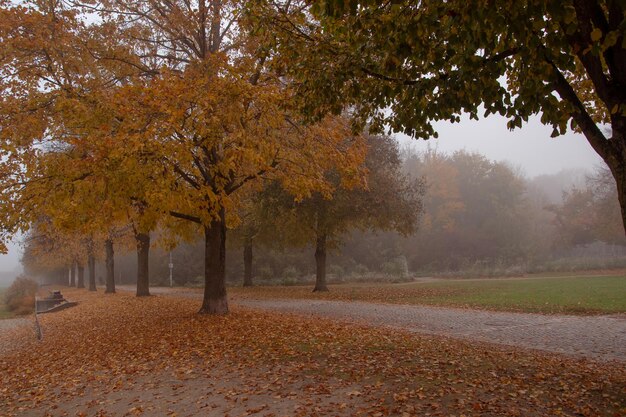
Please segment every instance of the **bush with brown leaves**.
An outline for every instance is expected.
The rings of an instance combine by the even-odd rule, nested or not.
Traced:
[[[18,315],[24,315],[34,312],[35,296],[38,289],[38,284],[30,278],[21,275],[15,279],[15,280],[5,293],[5,303],[8,310],[13,312]]]

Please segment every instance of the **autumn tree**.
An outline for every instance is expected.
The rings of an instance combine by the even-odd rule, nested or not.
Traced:
[[[412,268],[457,269],[467,262],[495,262],[499,260],[508,262],[525,256],[535,237],[531,232],[534,221],[532,208],[527,198],[526,179],[505,163],[490,160],[482,155],[463,151],[447,154],[430,149],[421,154],[414,153],[405,160],[405,169],[410,175],[424,177],[427,189],[424,198],[424,212],[420,226],[420,232],[410,237],[406,243]]]
[[[56,228],[49,219],[41,218],[29,231],[23,239],[24,253],[21,260],[25,270],[29,274],[36,276],[46,275],[49,271],[62,270],[64,279],[58,282],[64,285],[77,286],[82,278],[77,267],[82,264],[85,253],[83,248],[74,236]]]
[[[118,102],[123,103],[125,117],[118,121],[117,134],[130,147],[151,143],[150,155],[163,169],[163,174],[155,180],[161,190],[146,196],[145,203],[177,218],[197,224],[205,235],[205,290],[201,313],[224,313],[228,311],[224,281],[227,220],[236,215],[239,190],[262,177],[274,177],[299,194],[327,186],[314,175],[333,162],[357,176],[361,153],[358,140],[348,141],[349,145],[340,149],[335,145],[350,136],[346,121],[339,117],[328,118],[313,126],[303,126],[297,114],[290,110],[291,91],[288,84],[267,69],[265,64],[271,57],[267,50],[260,48],[241,12],[244,2],[173,2],[157,1],[133,2],[120,0],[103,2],[93,6],[105,21],[115,22],[124,29],[125,42],[133,43],[144,68],[154,68],[147,81],[137,80],[120,89]]]
[[[84,264],[88,263],[89,277],[89,290],[95,290],[95,253],[100,252],[98,245],[105,249],[105,263],[107,267],[106,292],[115,292],[113,249],[113,241],[124,244],[131,232],[136,241],[138,233],[135,224],[139,221],[145,221],[145,210],[141,215],[136,212],[133,206],[124,207],[124,203],[131,204],[128,193],[133,187],[120,182],[120,178],[126,179],[123,169],[108,152],[100,161],[77,150],[85,151],[84,146],[61,146],[60,149],[48,149],[40,154],[21,190],[13,196],[13,204],[23,209],[19,222],[28,224],[43,216],[48,219],[57,234],[62,233],[69,248],[81,247],[80,254],[70,260],[72,275],[77,269],[77,286],[84,289]],[[141,292],[141,280],[138,280],[138,295],[147,295],[147,282],[145,283],[146,293]],[[117,169],[99,166],[105,160]],[[138,253],[146,249],[138,248]],[[114,191],[119,187],[121,192]]]
[[[588,244],[598,240],[609,244],[618,244],[623,245],[626,241],[620,230],[620,217],[618,200],[613,178],[609,170],[605,167],[598,167],[593,174],[589,175],[584,186],[572,188],[563,192],[563,201],[559,204],[551,205],[548,209],[555,214],[556,232],[560,243],[567,246]]]
[[[310,197],[300,200],[294,198],[275,184],[267,188],[263,194],[264,204],[268,207],[266,220],[276,224],[275,230],[282,234],[276,236],[288,244],[297,245],[311,244],[315,247],[316,279],[314,291],[328,291],[326,276],[327,252],[329,248],[336,247],[346,233],[354,229],[369,230],[395,230],[405,234],[410,234],[415,230],[422,207],[423,184],[420,179],[410,179],[402,174],[400,157],[396,142],[388,136],[377,136],[367,135],[367,150],[365,165],[367,170],[366,183],[361,186],[351,187],[343,183],[341,175],[334,169],[323,172],[328,181],[335,186],[331,194],[314,193]]]
[[[117,42],[117,26],[113,24],[86,18],[84,9],[73,4],[53,1],[2,3],[0,10],[2,15],[0,27],[2,47],[7,53],[3,55],[2,101],[0,105],[2,146],[8,158],[2,160],[1,197],[3,202],[2,231],[4,239],[20,231],[26,230],[38,216],[59,217],[55,223],[79,236],[87,236],[89,270],[94,271],[94,247],[99,235],[119,226],[130,224],[134,233],[139,261],[137,295],[149,295],[147,260],[150,244],[150,231],[155,229],[161,214],[145,204],[144,193],[151,193],[155,175],[151,169],[158,165],[149,163],[149,154],[143,146],[127,147],[123,137],[114,133],[122,117],[117,112],[124,111],[123,103],[111,102],[118,88],[146,71],[129,51],[128,45]],[[111,292],[114,282],[111,268],[107,287]],[[90,273],[90,289],[95,290],[95,273]]]
[[[248,287],[253,285],[253,252],[255,243],[258,244],[259,238],[263,236],[264,229],[267,224],[262,222],[262,206],[258,192],[254,191],[243,198],[239,210],[239,216],[240,223],[233,230],[232,234],[234,243],[237,247],[242,248],[243,256],[243,286]]]
[[[594,204],[597,221],[595,225],[595,231],[598,240],[611,244],[626,245],[626,239],[620,231],[620,212],[619,201],[615,184],[615,180],[612,176],[610,170],[605,166],[601,166],[596,168],[594,172],[586,178],[587,187],[593,191],[594,195]]]
[[[131,222],[136,231],[138,254],[146,253],[144,236],[164,214],[199,225],[205,236],[205,292],[201,313],[223,313],[228,310],[224,283],[225,239],[228,218],[235,220],[239,190],[263,177],[276,179],[297,196],[331,187],[317,174],[334,165],[345,172],[345,179],[359,181],[363,151],[359,137],[350,137],[347,119],[331,116],[306,127],[292,106],[293,92],[288,80],[270,70],[273,54],[259,42],[263,34],[255,31],[245,2],[184,2],[111,0],[84,4],[43,1],[24,7],[3,2],[2,42],[9,54],[3,55],[7,76],[2,87],[6,99],[1,106],[3,147],[11,156],[2,161],[6,173],[2,201],[6,201],[5,236],[28,227],[34,215],[54,211],[58,221],[81,230],[81,235],[106,234],[113,228]],[[180,222],[168,222],[175,234],[189,234],[189,228]],[[146,211],[155,214],[146,221],[134,222],[137,213],[144,219]],[[60,147],[60,152],[42,152],[48,144]],[[112,245],[106,235],[108,260],[112,261]],[[97,23],[90,23],[85,14],[98,13]]]
[[[268,24],[281,29],[279,43],[287,61],[293,64],[283,68],[300,81],[299,98],[310,114],[341,111],[347,106],[355,106],[362,119],[381,129],[387,126],[394,131],[421,138],[438,137],[431,122],[440,120],[459,121],[461,113],[466,112],[474,119],[496,113],[508,118],[508,128],[520,127],[532,115],[541,114],[541,122],[553,127],[553,136],[564,134],[569,127],[584,134],[588,142],[607,164],[615,180],[621,208],[622,223],[626,229],[626,36],[626,10],[622,0],[586,0],[510,2],[446,1],[401,1],[385,2],[328,0],[311,2],[281,2],[265,9]]]
[[[574,188],[568,191],[564,191],[563,204],[553,208],[556,215],[555,222],[557,225],[557,232],[560,238],[561,243],[567,245],[574,245],[591,243],[594,239],[593,226],[595,222],[595,217],[593,211],[593,194],[592,190],[584,188],[582,189]]]

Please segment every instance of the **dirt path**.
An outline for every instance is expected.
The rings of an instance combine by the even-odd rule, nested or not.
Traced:
[[[25,332],[32,332],[34,335],[33,324],[33,319],[29,317],[30,318],[12,318],[0,320],[0,356],[18,347],[15,341],[19,339],[18,334]]]
[[[350,302],[315,300],[297,300],[279,299],[267,300],[233,299],[232,303],[251,308],[325,317],[377,326],[386,326],[413,332],[431,334],[541,350],[594,359],[626,361],[626,315],[596,316],[576,316],[517,313],[425,306],[392,305],[361,302]],[[150,292],[200,299],[202,294],[193,290],[154,288]]]
[[[626,316],[594,316],[588,317],[511,313],[424,306],[387,305],[370,303],[309,300],[236,300],[236,303],[248,307],[336,318],[374,325],[388,326],[414,332],[440,335],[463,339],[467,339],[555,352],[597,359],[626,361]]]

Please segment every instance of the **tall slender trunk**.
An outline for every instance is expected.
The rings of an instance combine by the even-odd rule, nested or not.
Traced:
[[[137,281],[136,296],[150,296],[149,287],[149,261],[150,241],[150,237],[149,233],[137,233],[135,236],[137,247]]]
[[[106,259],[106,286],[105,293],[115,293],[115,288],[114,265],[114,251],[112,238],[105,241]]]
[[[315,287],[313,292],[328,291],[326,280],[326,241],[327,237],[325,234],[317,235],[316,244],[315,256],[316,266],[316,280]]]
[[[69,271],[69,286],[73,287],[76,285],[75,274],[75,262],[73,262],[70,264]]]
[[[224,314],[228,313],[228,307],[225,284],[226,225],[225,212],[222,208],[218,219],[212,221],[209,227],[204,227],[205,235],[205,286],[202,306],[199,313],[204,314]]]
[[[251,242],[246,242],[244,245],[244,249],[243,253],[244,259],[244,279],[243,286],[248,287],[253,285],[253,276],[252,272],[253,256],[253,247]]]
[[[63,268],[55,270],[57,271],[53,275],[52,282],[58,285],[64,285],[66,286],[68,284],[67,269]]]
[[[89,284],[89,291],[97,291],[96,284],[95,261],[95,258],[93,254],[89,254],[88,259]]]
[[[84,266],[81,262],[77,263],[77,288],[85,288],[84,277]]]

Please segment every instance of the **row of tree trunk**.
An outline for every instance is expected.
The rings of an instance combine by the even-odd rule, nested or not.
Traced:
[[[321,292],[328,291],[326,276],[326,270],[327,250],[326,246],[327,236],[322,234],[317,237],[315,251],[316,273],[316,280],[313,292]],[[243,249],[244,267],[244,277],[243,286],[248,287],[253,285],[253,245],[251,241],[246,241]]]
[[[205,237],[205,282],[203,303],[199,313],[212,314],[223,314],[228,312],[228,306],[225,283],[226,233],[226,227],[225,216],[221,216],[204,229]],[[149,262],[150,236],[147,232],[135,234],[137,258],[137,296],[149,296]],[[313,291],[328,291],[326,280],[326,235],[319,235],[316,241],[315,259],[316,263],[316,283]],[[114,247],[112,238],[105,241],[106,268],[105,293],[115,293],[114,262]],[[252,264],[253,260],[253,251],[252,242],[247,242],[244,246],[244,286],[251,286],[253,282]],[[76,260],[70,268],[70,285],[80,288],[84,288],[84,266]],[[89,291],[96,291],[95,262],[95,257],[91,254],[88,258]]]
[[[150,235],[147,233],[137,233],[135,237],[136,242],[138,262],[137,277],[137,285],[136,296],[149,296],[149,263]],[[114,264],[114,248],[112,239],[105,240],[105,248],[106,256],[105,260],[106,270],[105,293],[115,293]],[[80,288],[85,288],[84,274],[85,269],[83,264],[75,260],[69,268],[69,286]],[[88,258],[89,291],[96,291],[95,257],[90,253]]]
[[[228,305],[226,293],[225,282],[226,236],[226,222],[224,209],[220,214],[209,226],[204,228],[205,240],[205,282],[203,303],[199,313],[204,314],[224,314],[228,312]],[[327,238],[326,234],[320,234],[316,240],[315,258],[316,262],[316,283],[314,291],[328,291],[326,280],[326,246]],[[248,241],[244,245],[244,286],[252,286],[252,263],[253,259],[252,242]]]
[[[83,264],[75,260],[72,264],[69,270],[70,272],[70,280],[69,285],[73,287],[81,288],[85,288],[85,268]],[[96,291],[95,263],[95,259],[93,255],[89,255],[88,260],[89,291]]]

